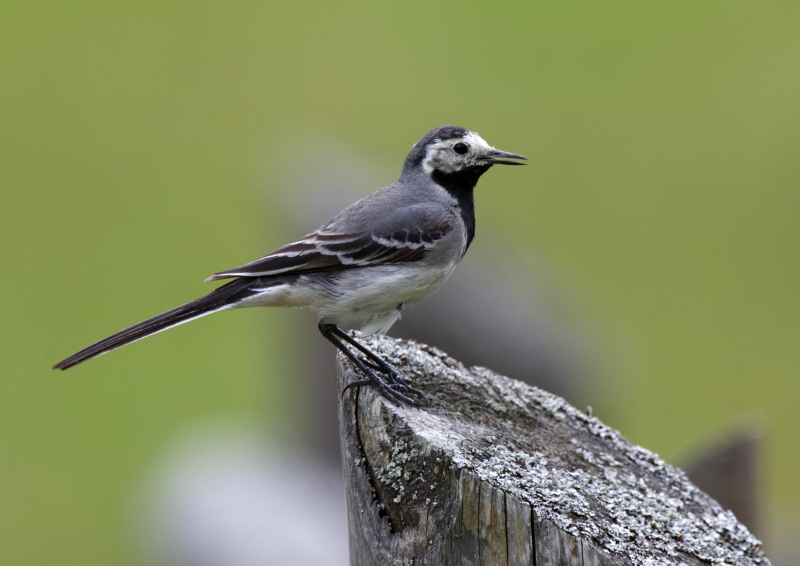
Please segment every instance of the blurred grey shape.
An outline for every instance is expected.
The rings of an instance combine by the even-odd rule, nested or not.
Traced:
[[[348,540],[341,470],[305,452],[278,446],[269,446],[264,437],[262,427],[218,421],[198,425],[173,441],[153,468],[136,495],[134,506],[134,532],[148,564],[179,566],[290,566],[348,565]]]
[[[731,426],[723,432],[706,440],[692,450],[691,455],[685,459],[684,471],[692,482],[728,509],[757,536],[763,536],[761,517],[763,501],[762,471],[765,434],[763,424],[750,418]]]

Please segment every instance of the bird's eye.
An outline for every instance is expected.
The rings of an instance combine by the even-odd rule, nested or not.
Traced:
[[[469,147],[467,144],[459,142],[453,146],[453,151],[460,155],[464,155],[469,151]]]

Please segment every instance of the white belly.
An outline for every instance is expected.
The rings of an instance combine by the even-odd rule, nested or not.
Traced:
[[[239,303],[235,307],[274,306],[308,308],[316,312],[321,321],[344,326],[363,326],[364,332],[385,332],[399,317],[401,307],[413,305],[425,299],[442,285],[454,270],[455,262],[440,269],[433,269],[429,266],[403,266],[401,270],[394,266],[378,266],[324,273],[301,275],[277,284],[265,286],[262,292]]]
[[[335,300],[327,301],[317,311],[321,319],[339,325],[353,325],[368,324],[363,330],[385,332],[392,323],[397,320],[401,308],[419,303],[439,288],[451,274],[455,265],[453,264],[445,269],[433,271],[429,268],[408,268],[398,271],[389,267],[384,267],[344,272],[347,281],[337,287],[341,292]]]

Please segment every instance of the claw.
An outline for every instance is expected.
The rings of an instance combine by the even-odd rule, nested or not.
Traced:
[[[390,385],[380,380],[374,381],[370,379],[363,379],[350,382],[343,388],[341,395],[343,396],[350,388],[356,388],[368,385],[375,386],[384,398],[396,405],[400,405],[413,407],[417,407],[416,402]]]
[[[344,387],[341,393],[341,397],[343,398],[345,394],[349,389],[353,388],[357,388],[366,385],[373,384],[370,380],[363,379],[361,380],[356,380],[349,383]]]

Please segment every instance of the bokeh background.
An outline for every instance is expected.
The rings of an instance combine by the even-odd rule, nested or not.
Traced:
[[[149,563],[131,527],[137,491],[170,441],[195,422],[231,418],[253,422],[265,435],[290,446],[313,421],[302,379],[287,377],[309,342],[322,340],[310,320],[293,312],[249,310],[207,318],[113,353],[61,375],[49,367],[96,339],[208,291],[207,274],[249,261],[325,221],[313,206],[303,227],[286,220],[293,175],[322,161],[319,146],[339,144],[360,155],[380,185],[394,181],[409,147],[431,127],[453,123],[476,130],[497,147],[529,156],[529,167],[494,170],[477,187],[478,236],[464,264],[493,246],[506,255],[492,255],[522,279],[542,272],[593,343],[596,371],[580,392],[601,419],[673,463],[709,436],[742,418],[758,420],[767,440],[763,463],[765,548],[778,565],[800,535],[800,416],[800,5],[796,2],[408,2],[393,4],[274,2],[7,2],[0,4],[0,182],[2,378],[0,382],[0,552],[3,564],[128,565]],[[330,167],[330,187],[346,185],[340,169]]]

